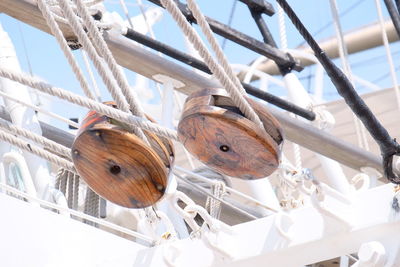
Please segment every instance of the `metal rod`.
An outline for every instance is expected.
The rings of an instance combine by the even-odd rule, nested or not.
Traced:
[[[205,18],[209,24],[212,31],[217,34],[236,43],[245,47],[255,52],[265,56],[273,60],[278,64],[294,70],[301,71],[303,68],[289,55],[276,48],[264,43],[259,41],[254,38],[236,30],[232,28],[227,25],[208,17]],[[177,0],[178,7],[190,23],[197,23],[191,12],[186,5]],[[147,0],[161,7],[163,7],[159,0]]]
[[[240,1],[248,6],[252,9],[260,13],[263,13],[269,16],[271,16],[275,14],[275,11],[273,5],[268,2],[264,0],[238,0]]]
[[[202,71],[209,74],[213,74],[212,73],[205,63],[198,59],[163,43],[159,41],[153,39],[132,29],[128,29],[125,35],[128,38],[142,44],[166,55],[171,57],[192,67]],[[296,105],[271,94],[267,92],[261,90],[251,85],[246,83],[242,83],[243,86],[247,93],[290,112],[309,120],[315,120],[315,113],[309,110],[304,109]]]
[[[255,10],[249,6],[249,9],[252,16],[260,32],[263,37],[264,42],[272,46],[273,47],[277,47],[277,45],[263,18],[262,17],[262,13],[259,12]]]
[[[399,37],[400,37],[400,19],[399,10],[397,10],[395,5],[392,0],[384,0],[384,2],[388,11],[394,26]]]

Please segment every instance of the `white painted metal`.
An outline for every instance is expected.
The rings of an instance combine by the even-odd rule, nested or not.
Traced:
[[[172,259],[179,266],[263,266],[267,261],[270,266],[301,266],[356,252],[361,245],[367,242],[378,241],[389,251],[393,252],[399,238],[400,214],[391,206],[395,193],[393,185],[388,184],[368,190],[357,192],[351,196],[351,201],[347,201],[335,193],[328,196],[340,202],[345,201],[347,206],[334,205],[334,201],[329,203],[330,210],[336,214],[348,213],[352,215],[351,224],[336,220],[332,220],[330,216],[322,214],[312,207],[304,207],[285,214],[278,213],[265,218],[237,225],[232,227],[233,233],[222,231],[213,232],[204,227],[200,236],[164,244],[156,247],[147,249],[131,242],[110,237],[110,235],[54,214],[0,194],[0,209],[4,216],[2,220],[4,227],[0,228],[1,236],[8,238],[0,240],[0,247],[5,246],[3,240],[9,239],[19,244],[19,248],[32,254],[30,266],[38,266],[35,262],[52,261],[56,257],[69,263],[73,262],[78,264],[82,260],[88,266],[100,265],[106,262],[110,264],[113,259],[113,266],[138,266],[143,263],[147,266],[168,266],[164,258]],[[231,260],[210,246],[210,242],[231,255]],[[7,262],[14,260],[13,255],[3,255],[0,261]],[[63,249],[59,250],[57,246],[61,241]],[[178,248],[179,254],[170,254]],[[33,257],[39,253],[44,257]],[[325,199],[320,200],[322,204],[329,199]],[[27,257],[22,258],[17,261],[24,261]],[[93,241],[100,237],[104,240]],[[38,238],[37,234],[42,242],[37,243]],[[95,254],[95,258],[87,256]],[[64,259],[66,253],[69,259]],[[117,252],[118,258],[114,257]]]
[[[51,180],[46,161],[27,152],[22,152],[25,158],[36,188],[39,197],[44,198],[49,198],[49,188]],[[21,105],[7,99],[4,99],[5,104],[10,114],[12,122],[19,126],[20,126],[38,134],[42,134],[39,123],[33,110]],[[0,24],[0,65],[5,66],[10,69],[21,71],[17,57],[12,43],[7,33],[2,28]],[[31,100],[29,92],[25,86],[7,79],[0,79],[0,89],[4,92],[12,96],[20,99],[27,103],[31,103]]]
[[[19,169],[23,183],[23,188],[26,193],[32,196],[36,196],[37,194],[33,181],[26,162],[22,155],[14,151],[13,152],[9,152],[4,154],[2,158],[2,160],[6,177],[9,177],[10,173],[10,165],[13,164]],[[22,187],[17,189],[22,190]]]
[[[327,179],[324,181],[329,185],[343,193],[347,194],[350,189],[349,183],[344,173],[342,168],[339,163],[333,160],[318,154],[316,154],[326,174]],[[283,77],[286,87],[288,91],[289,97],[292,102],[301,107],[308,109],[312,107],[313,105],[312,99],[298,79],[293,73],[288,73]],[[327,120],[327,111],[323,110],[319,112],[320,116],[316,118],[316,124],[320,121]]]
[[[2,251],[0,259],[0,266],[6,266],[19,267],[28,266],[32,267],[55,266],[139,266],[142,262],[145,267],[146,257],[141,257],[140,253],[145,247],[133,242],[57,214],[6,195],[0,193],[0,209],[2,216],[2,221],[0,229],[0,251]]]

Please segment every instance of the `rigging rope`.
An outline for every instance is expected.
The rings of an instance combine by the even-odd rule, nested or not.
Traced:
[[[76,128],[79,128],[79,124],[69,119],[67,119],[61,116],[54,113],[50,112],[35,105],[22,101],[17,98],[11,96],[1,91],[0,92],[0,96],[11,100],[17,103],[33,109],[34,110],[40,113],[44,114],[61,121],[64,122],[69,125]]]
[[[339,41],[338,44],[338,50],[342,64],[344,72],[354,87],[353,75],[351,71],[350,65],[348,61],[348,53],[346,43],[345,44],[343,33],[339,19],[339,14],[337,5],[336,0],[330,0],[330,5],[336,34]],[[352,113],[353,119],[355,126],[357,138],[360,147],[365,149],[369,152],[369,147],[365,131],[365,127],[361,123],[360,121],[354,113]]]
[[[103,104],[86,98],[63,89],[55,87],[35,77],[31,77],[24,73],[17,72],[1,67],[0,68],[0,76],[17,82],[38,90],[47,94],[55,96],[59,98],[95,111],[130,125],[133,125],[152,132],[160,136],[170,138],[179,142],[176,131],[163,127],[142,118],[137,117],[122,111]]]
[[[237,4],[238,0],[233,0],[233,1],[229,17],[227,24],[230,27],[232,23],[233,19]],[[227,38],[224,38],[222,42],[222,43],[221,47],[223,51],[224,50],[226,45]]]
[[[102,58],[98,55],[94,46],[85,32],[73,10],[68,0],[59,0],[59,4],[63,11],[65,16],[68,20],[71,27],[81,43],[86,50],[94,65],[98,71],[105,84],[113,98],[116,102],[118,108],[126,112],[129,112],[129,105],[125,97],[121,92],[120,88],[118,88],[113,80],[109,77],[109,73],[103,64]],[[133,128],[134,133],[142,139],[147,141],[147,139],[141,130]],[[86,21],[86,27],[89,27],[89,34],[96,35],[96,33],[92,33],[92,28],[89,26],[94,26]],[[82,14],[84,21],[88,14],[84,13],[86,14]],[[99,30],[94,25],[96,32]],[[104,49],[100,52],[105,53]],[[103,55],[107,58],[106,54],[101,54]],[[135,111],[137,110],[133,107],[131,107]],[[118,84],[122,81],[117,81]],[[99,41],[95,38],[96,42]]]
[[[3,131],[0,131],[0,139],[11,144],[24,150],[31,153],[43,158],[50,162],[51,162],[57,165],[73,172],[76,172],[73,163],[67,160],[49,152],[37,146],[33,145],[26,141],[20,139],[11,134],[7,133]]]
[[[88,84],[82,72],[69,47],[65,38],[53,16],[52,13],[48,7],[45,0],[37,0],[38,6],[42,13],[46,21],[58,43],[72,69],[84,92],[87,97],[91,99],[95,99],[95,97],[90,89]]]
[[[180,11],[175,2],[171,0],[160,0],[163,5],[169,12],[178,24],[179,26],[199,53],[200,55],[207,64],[213,73],[216,77],[221,83],[231,96],[233,102],[235,103],[245,116],[254,122],[258,125],[263,128],[262,124],[258,116],[251,107],[245,99],[241,91],[235,85],[234,80],[230,80],[229,76],[225,72],[212,57],[205,46],[197,32],[193,29],[185,17]],[[202,15],[197,12],[195,16],[198,21],[198,23],[203,22],[203,27],[208,27],[208,30],[210,30],[207,22],[204,23],[205,19]],[[211,38],[214,36],[209,36],[206,38]],[[192,12],[194,13],[199,10],[197,10]],[[223,60],[221,57],[219,60]],[[204,21],[202,21],[202,17]]]
[[[19,135],[29,139],[40,145],[41,145],[45,148],[58,155],[67,157],[67,159],[71,160],[71,151],[70,149],[59,144],[53,141],[26,129],[23,128],[10,123],[9,122],[2,119],[0,119],[0,128],[1,128],[13,134]]]
[[[82,0],[72,0],[76,3],[78,12],[81,16],[88,30],[89,34],[94,40],[94,44],[99,50],[104,59],[112,73],[124,96],[127,100],[129,104],[131,110],[133,114],[140,117],[144,117],[144,113],[140,104],[137,100],[136,97],[130,87],[126,78],[123,74],[121,69],[116,62],[110,51],[92,17],[89,13],[86,6],[83,4]]]
[[[400,112],[400,94],[398,82],[394,65],[390,49],[390,47],[387,34],[384,25],[384,21],[382,13],[382,9],[379,1],[375,0],[375,4],[376,4],[379,21],[381,29],[383,43],[384,43],[385,50],[387,57],[388,62],[393,85],[393,89],[395,92],[398,108]]]
[[[394,155],[400,155],[400,145],[389,134],[365,103],[362,98],[360,98],[350,82],[341,70],[332,62],[307,30],[300,20],[286,1],[287,0],[277,0],[299,32],[307,42],[314,52],[315,55],[325,69],[328,75],[335,86],[339,94],[344,98],[346,103],[360,119],[374,139],[379,145],[383,159],[383,166],[386,178],[392,182],[400,185],[400,176],[393,172],[393,159]]]

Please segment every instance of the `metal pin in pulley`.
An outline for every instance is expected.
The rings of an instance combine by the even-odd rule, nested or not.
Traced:
[[[247,99],[258,115],[263,124],[265,129],[263,129],[245,117],[235,106],[224,89],[204,89],[194,93],[187,98],[178,128],[178,137],[188,151],[206,165],[224,174],[243,179],[259,179],[267,176],[276,170],[279,164],[280,150],[283,140],[281,127],[277,120],[272,116],[264,106],[249,98]]]
[[[144,208],[152,205],[161,199],[165,192],[168,182],[168,178],[174,159],[174,152],[172,142],[147,131],[143,131],[151,147],[129,130],[127,125],[91,110],[83,121],[72,147],[72,157],[77,171],[91,189],[104,198],[116,204],[129,208]],[[105,104],[116,107],[110,101]]]

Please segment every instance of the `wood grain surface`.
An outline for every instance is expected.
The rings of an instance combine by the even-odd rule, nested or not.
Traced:
[[[72,147],[72,155],[75,166],[79,174],[92,190],[104,198],[116,204],[130,208],[144,208],[152,205],[162,198],[168,184],[168,176],[174,160],[174,152],[172,144],[169,140],[148,132],[144,132],[150,142],[151,148],[142,140],[126,129],[127,126],[98,113],[91,111],[84,120]]]
[[[282,131],[278,122],[267,110],[257,103],[253,103],[256,111],[260,117],[266,129],[262,129],[246,118],[240,112],[234,105],[224,90],[218,89],[205,89],[190,96],[185,104],[185,108],[180,122],[178,126],[178,134],[181,141],[189,152],[201,161],[210,167],[227,175],[244,179],[254,179],[263,178],[275,171],[279,164],[280,151],[279,146],[283,143]]]

